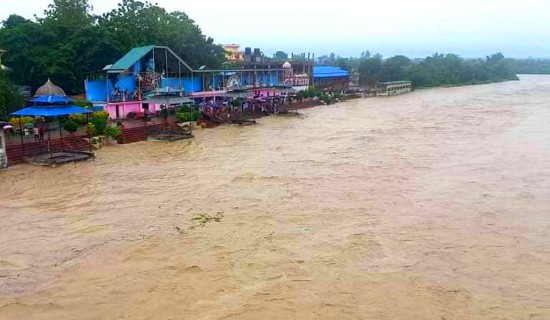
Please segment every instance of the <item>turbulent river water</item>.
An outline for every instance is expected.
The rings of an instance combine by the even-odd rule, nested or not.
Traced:
[[[476,86],[423,90],[397,97],[360,99],[344,103],[303,110],[300,117],[267,117],[250,127],[225,126],[197,132],[195,140],[179,142],[146,142],[110,147],[98,151],[95,161],[62,166],[54,169],[22,165],[0,172],[0,319],[430,319],[550,319],[550,76],[522,76],[520,81]]]

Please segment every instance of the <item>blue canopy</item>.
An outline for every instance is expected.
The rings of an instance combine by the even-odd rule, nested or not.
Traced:
[[[67,104],[73,101],[72,99],[66,96],[51,94],[53,95],[45,95],[37,97],[31,100],[32,101],[36,103],[57,104],[57,103],[62,104]]]
[[[80,114],[91,113],[92,111],[88,109],[72,105],[51,105],[47,106],[33,106],[16,111],[11,115],[20,116],[38,116],[45,117],[62,116],[74,114]]]

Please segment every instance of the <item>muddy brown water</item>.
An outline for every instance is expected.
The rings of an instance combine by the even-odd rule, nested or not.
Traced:
[[[197,132],[194,141],[172,142],[148,142],[103,148],[94,161],[67,165],[53,169],[23,165],[0,172],[0,319],[470,319],[550,319],[550,76],[521,76],[521,81],[466,87],[424,90],[397,97],[363,99],[305,110],[296,118],[267,117],[250,127],[227,126]]]

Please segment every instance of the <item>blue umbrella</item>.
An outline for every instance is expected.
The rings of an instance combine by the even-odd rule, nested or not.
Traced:
[[[53,95],[45,95],[36,97],[30,101],[41,104],[43,103],[48,104],[67,104],[73,102],[73,100],[67,96],[57,95],[51,94]]]
[[[91,113],[92,111],[88,109],[72,105],[36,105],[38,106],[33,106],[19,110],[11,114],[18,116],[40,116],[45,117],[62,116],[74,114],[80,114]]]

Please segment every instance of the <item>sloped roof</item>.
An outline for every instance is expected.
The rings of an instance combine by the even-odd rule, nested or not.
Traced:
[[[58,96],[66,96],[64,90],[54,84],[48,79],[46,83],[37,89],[34,96],[36,97],[41,96],[57,95]]]
[[[349,77],[349,72],[338,67],[322,66],[317,66],[313,68],[313,74],[314,78],[318,78],[337,77]]]
[[[116,62],[114,64],[106,66],[103,70],[109,73],[119,73],[125,71],[129,69],[142,58],[150,52],[155,49],[164,49],[168,51],[170,55],[171,55],[175,58],[190,71],[192,71],[192,68],[172,50],[168,47],[162,46],[149,45],[151,46],[138,47],[131,49],[129,52]]]
[[[150,45],[152,46],[137,47],[130,50],[129,52],[116,62],[110,66],[107,67],[103,70],[107,69],[109,71],[124,71],[130,68],[137,62],[155,48],[155,45]]]

